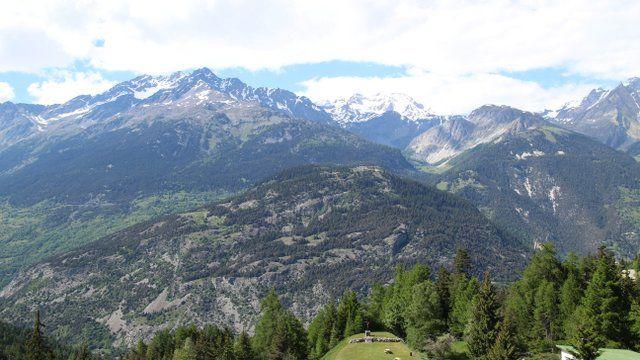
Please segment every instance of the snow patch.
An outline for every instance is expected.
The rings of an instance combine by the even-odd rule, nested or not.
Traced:
[[[556,213],[558,204],[556,200],[559,198],[560,194],[560,190],[561,190],[559,186],[554,186],[550,189],[549,194],[549,198],[552,203],[553,211],[555,213]]]
[[[518,160],[524,160],[530,157],[540,157],[545,155],[545,152],[539,150],[535,150],[532,152],[524,152],[520,154],[516,154],[515,157]]]

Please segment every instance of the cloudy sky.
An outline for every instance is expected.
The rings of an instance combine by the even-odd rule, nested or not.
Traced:
[[[640,0],[601,1],[509,1],[505,0],[467,1],[376,1],[248,0],[94,1],[22,0],[3,3],[0,15],[0,101],[51,103],[63,102],[79,94],[94,94],[105,90],[116,83],[142,73],[160,74],[207,66],[223,77],[235,76],[254,86],[282,87],[321,101],[354,93],[399,92],[408,94],[438,113],[463,113],[485,103],[507,104],[530,110],[552,108],[581,97],[593,87],[611,87],[632,76],[640,76]]]

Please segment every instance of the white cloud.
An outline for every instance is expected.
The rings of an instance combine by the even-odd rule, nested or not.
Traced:
[[[636,25],[640,14],[640,1],[532,0],[473,0],[437,1],[403,0],[354,1],[240,0],[130,1],[126,0],[69,2],[60,0],[24,0],[5,3],[0,19],[0,71],[28,69],[32,71],[69,64],[78,59],[86,59],[99,69],[144,72],[164,72],[202,66],[217,68],[238,66],[250,69],[277,68],[287,65],[332,60],[365,61],[414,67],[433,73],[460,76],[471,74],[529,70],[547,67],[562,67],[573,73],[610,79],[621,79],[637,74],[640,61],[640,27]],[[30,47],[19,41],[21,33],[31,34]],[[104,47],[93,46],[95,39],[104,39]]]
[[[566,102],[581,98],[596,85],[591,84],[565,85],[545,89],[535,82],[519,80],[496,74],[481,74],[458,76],[416,72],[406,76],[389,78],[371,77],[340,77],[311,79],[302,84],[306,89],[303,94],[319,103],[339,97],[347,97],[355,93],[369,94],[399,92],[408,94],[438,114],[459,114],[468,112],[484,104],[504,104],[531,111],[558,108]]]
[[[8,101],[13,99],[15,95],[12,87],[8,83],[4,82],[0,82],[0,102]]]
[[[103,92],[111,87],[116,83],[104,79],[99,73],[95,72],[84,73],[84,72],[71,73],[67,71],[58,71],[51,74],[50,79],[37,83],[33,83],[28,86],[28,93],[36,99],[36,103],[47,104],[63,103],[80,94],[88,94],[93,95]]]

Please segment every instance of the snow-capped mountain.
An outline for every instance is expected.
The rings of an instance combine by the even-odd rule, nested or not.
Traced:
[[[107,91],[94,96],[82,95],[62,104],[43,106],[7,103],[0,104],[0,149],[35,133],[64,129],[84,129],[96,124],[103,120],[136,108],[143,108],[161,106],[177,106],[186,107],[190,105],[225,104],[252,102],[295,118],[303,118],[328,124],[333,122],[331,116],[307,98],[298,96],[288,90],[259,87],[254,88],[235,78],[220,79],[206,67],[189,73],[179,72],[164,76],[143,75],[116,85]]]
[[[631,78],[610,91],[601,88],[592,90],[585,98],[578,102],[569,103],[556,111],[548,111],[544,114],[550,121],[567,128],[594,138],[616,149],[627,150],[640,140],[640,78]]]
[[[424,106],[405,94],[392,93],[390,94],[376,94],[371,96],[367,96],[360,94],[355,94],[348,98],[337,99],[333,101],[327,102],[321,106],[333,116],[334,120],[343,126],[348,123],[368,121],[387,112],[396,112],[403,118],[414,121],[428,119],[435,116]]]

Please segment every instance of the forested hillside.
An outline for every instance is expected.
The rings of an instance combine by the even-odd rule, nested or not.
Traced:
[[[191,212],[164,217],[141,223],[70,252],[52,257],[23,271],[0,291],[0,317],[25,319],[36,304],[49,315],[49,330],[52,335],[66,339],[85,340],[105,346],[114,340],[117,345],[131,344],[137,337],[167,326],[176,326],[189,323],[227,325],[239,330],[253,328],[258,310],[258,300],[273,286],[297,315],[306,320],[314,315],[319,305],[349,288],[362,293],[373,281],[388,282],[397,265],[425,262],[433,266],[445,265],[452,259],[458,246],[473,250],[476,271],[490,270],[502,280],[514,278],[524,262],[529,250],[518,245],[519,241],[497,228],[469,203],[459,198],[413,181],[403,180],[377,167],[336,168],[304,167],[287,171],[240,195]]]
[[[539,129],[513,134],[491,143],[478,146],[452,160],[448,169],[439,176],[438,187],[457,194],[469,200],[491,219],[533,246],[535,243],[552,242],[563,252],[593,252],[604,243],[623,256],[634,256],[640,244],[637,208],[640,185],[640,167],[630,156],[614,150],[582,135],[554,127],[544,127]]]
[[[358,294],[347,288],[337,301],[328,300],[306,328],[283,303],[275,291],[271,290],[260,302],[260,317],[252,334],[208,325],[201,327],[191,325],[161,330],[149,338],[139,337],[128,349],[114,350],[111,355],[118,354],[128,360],[185,359],[257,360],[319,359],[351,336],[367,330],[388,331],[402,338],[418,358],[427,356],[436,359],[484,359],[488,360],[557,358],[555,344],[572,345],[583,359],[594,359],[601,347],[636,349],[640,348],[640,287],[637,279],[629,274],[640,269],[638,258],[630,263],[616,261],[612,254],[604,249],[582,258],[572,255],[563,260],[558,257],[551,244],[544,244],[532,258],[519,280],[508,285],[496,285],[487,271],[481,278],[470,275],[475,272],[468,252],[459,248],[452,263],[437,271],[421,263],[409,268],[397,267],[394,282],[383,284],[370,284],[368,294]],[[37,321],[31,332],[2,324],[3,335],[0,350],[0,357],[38,359],[34,354],[49,354],[48,359],[100,359],[99,353],[89,354],[83,346],[72,351],[55,345],[43,334],[41,321]],[[53,317],[45,316],[45,322]]]

